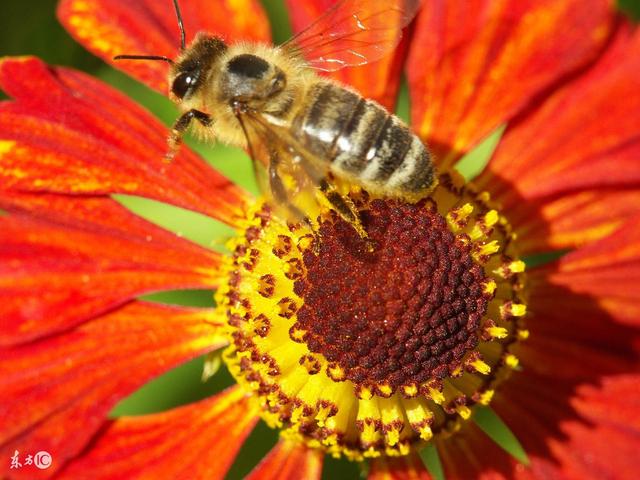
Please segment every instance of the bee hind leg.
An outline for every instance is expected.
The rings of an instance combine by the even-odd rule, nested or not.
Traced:
[[[169,164],[175,157],[182,143],[182,137],[189,126],[192,120],[196,120],[205,127],[210,127],[213,122],[210,116],[207,114],[198,110],[191,109],[180,116],[175,122],[167,141],[169,148],[168,152],[164,155],[164,161]]]

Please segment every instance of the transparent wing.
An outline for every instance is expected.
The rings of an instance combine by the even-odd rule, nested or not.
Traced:
[[[247,139],[248,151],[252,160],[258,183],[263,193],[277,207],[276,213],[283,218],[296,222],[304,221],[308,213],[318,211],[319,185],[326,177],[328,168],[305,150],[291,134],[289,129],[271,121],[269,117],[253,111],[247,111],[237,115]]]
[[[397,46],[402,36],[402,30],[414,17],[420,5],[420,0],[338,0],[328,11],[305,29],[286,42],[281,46],[295,54],[302,55],[310,68],[328,72],[334,71],[347,67],[364,65],[375,61],[387,55]]]
[[[241,114],[237,114],[236,116],[243,130],[247,143],[247,152],[250,157],[255,178],[259,189],[262,194],[268,198],[272,197],[271,196],[267,171],[271,154],[267,140],[264,138],[265,134],[251,122],[247,115]]]

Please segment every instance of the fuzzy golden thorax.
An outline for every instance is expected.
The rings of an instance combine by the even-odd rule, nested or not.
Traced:
[[[240,42],[227,46],[222,39],[206,33],[200,33],[178,58],[169,73],[168,82],[171,87],[170,97],[183,112],[194,109],[210,115],[214,123],[209,127],[195,125],[196,134],[208,141],[216,140],[227,144],[246,147],[246,140],[239,122],[234,112],[234,105],[239,103],[256,112],[269,114],[287,120],[295,109],[293,105],[303,99],[307,89],[317,78],[315,74],[306,68],[302,60],[286,53],[280,48],[262,44]]]

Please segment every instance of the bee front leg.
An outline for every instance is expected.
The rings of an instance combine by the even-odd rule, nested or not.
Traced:
[[[164,158],[165,162],[170,163],[175,157],[182,143],[182,137],[189,126],[192,120],[196,120],[205,127],[210,127],[213,122],[210,116],[207,114],[198,110],[191,109],[180,116],[173,125],[171,132],[167,140],[169,149]]]

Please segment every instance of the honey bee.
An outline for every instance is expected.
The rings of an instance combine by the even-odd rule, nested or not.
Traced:
[[[162,60],[171,64],[168,79],[171,98],[183,112],[174,124],[169,140],[168,161],[175,156],[185,130],[194,122],[203,138],[220,141],[247,149],[265,194],[293,220],[307,222],[313,229],[313,221],[307,217],[301,204],[303,197],[317,200],[321,197],[366,240],[367,235],[354,203],[336,187],[335,178],[357,185],[374,194],[414,201],[434,188],[436,181],[435,169],[428,150],[417,136],[397,117],[372,100],[366,99],[351,89],[317,74],[363,65],[377,60],[392,52],[401,39],[402,30],[416,14],[421,0],[340,0],[308,27],[280,46],[241,42],[229,45],[215,35],[200,31],[188,47],[178,2],[173,1],[181,36],[181,51],[176,60],[161,56],[119,55],[115,59]]]

